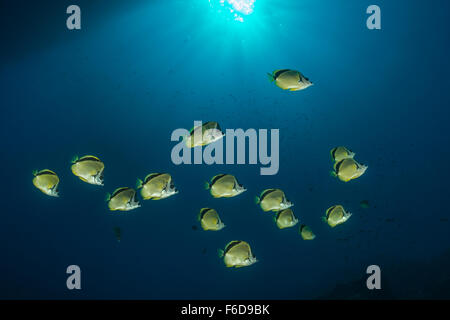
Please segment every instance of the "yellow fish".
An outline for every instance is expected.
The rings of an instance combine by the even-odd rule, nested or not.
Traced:
[[[269,79],[270,81],[275,83],[278,87],[284,90],[297,91],[305,89],[313,85],[313,83],[299,72],[294,70],[286,69],[279,69],[281,70],[276,70],[271,74],[268,73]]]
[[[211,121],[202,124],[201,126],[196,126],[192,128],[189,134],[185,139],[186,146],[190,148],[207,145],[223,138],[225,134],[222,131],[218,123]]]
[[[279,229],[283,229],[288,228],[295,226],[298,222],[298,220],[293,213],[294,212],[290,209],[286,209],[279,211],[274,219]]]
[[[299,231],[301,236],[303,240],[313,240],[317,237],[316,236],[311,229],[307,226],[303,224],[302,226],[301,224]]]
[[[238,195],[246,191],[246,190],[237,180],[233,175],[225,174],[220,174],[213,177],[209,183],[207,181],[205,184],[205,188],[210,191],[211,195],[215,198],[228,197],[233,197]]]
[[[81,180],[90,184],[104,186],[104,181],[103,172],[105,167],[103,162],[98,158],[92,155],[88,155],[81,158],[75,157],[72,161],[71,170],[73,174],[81,179]]]
[[[355,153],[343,146],[333,148],[330,152],[331,156],[333,160],[333,161],[338,162],[345,159],[352,158],[355,156]]]
[[[335,163],[333,172],[331,172],[332,175],[339,178],[341,181],[346,182],[357,178],[363,175],[368,168],[366,165],[360,164],[355,160],[351,158],[347,158]]]
[[[232,241],[226,246],[225,250],[219,250],[219,256],[223,257],[225,265],[228,267],[233,267],[238,268],[242,267],[249,266],[257,262],[256,256],[254,256],[248,243],[244,241]]]
[[[37,171],[32,172],[34,176],[33,181],[33,185],[45,194],[53,197],[57,197],[59,196],[58,192],[59,178],[56,173],[48,169],[43,169],[45,170]]]
[[[218,231],[224,228],[226,226],[225,225],[221,220],[216,210],[209,208],[201,208],[199,216],[199,220],[203,229],[203,230]]]
[[[342,205],[336,205],[327,209],[325,217],[321,218],[326,222],[327,222],[329,226],[334,227],[345,222],[350,218],[352,214],[350,212],[346,212]]]
[[[154,173],[147,175],[144,181],[138,179],[137,184],[137,189],[141,189],[141,195],[144,200],[158,200],[167,198],[178,193],[178,190],[174,186],[171,175],[167,173]]]
[[[255,198],[256,204],[259,204],[263,211],[277,211],[290,208],[294,204],[288,200],[285,195],[283,191],[279,189],[267,189],[262,192],[260,196]]]
[[[115,210],[124,211],[129,211],[140,207],[140,204],[136,197],[136,191],[131,188],[126,187],[122,188],[119,188],[114,191],[112,195],[107,194],[106,200],[108,203],[108,208],[112,211],[117,211]]]

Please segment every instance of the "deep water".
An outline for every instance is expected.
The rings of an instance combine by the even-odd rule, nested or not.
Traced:
[[[428,2],[408,0],[346,1],[256,0],[254,12],[241,23],[209,6],[208,0],[120,1],[76,1],[82,12],[82,30],[67,31],[65,10],[72,1],[30,3],[23,1],[1,3],[2,52],[0,61],[2,177],[0,235],[0,299],[110,299],[311,299],[330,296],[341,284],[359,281],[364,288],[367,265],[378,264],[389,286],[389,298],[448,297],[449,262],[441,257],[450,247],[448,212],[449,150],[449,1],[439,0]],[[194,120],[218,121],[223,129],[280,129],[280,167],[277,176],[260,176],[260,165],[173,165],[170,155],[175,143],[169,140],[173,129],[192,127]],[[110,213],[104,200],[106,193],[123,186],[135,187],[136,180],[152,172],[170,172],[180,193],[162,201],[143,201],[141,208],[125,213]],[[297,228],[278,230],[270,213],[264,213],[254,204],[254,197],[272,186],[284,189],[300,222],[309,225],[318,237],[313,241],[302,241]],[[346,184],[331,177],[330,149],[343,144],[356,152],[356,159],[370,167],[363,176]],[[83,183],[70,172],[70,161],[74,155],[95,154],[106,163],[104,188]],[[216,253],[233,239],[249,242],[259,262],[247,268],[227,269]],[[249,190],[236,198],[213,199],[202,184],[218,173],[231,173]],[[285,92],[268,81],[265,73],[284,68],[298,69],[314,82],[313,86],[300,92]],[[32,186],[33,169],[53,169],[61,178],[59,199],[46,196]],[[215,207],[227,227],[219,232],[202,232],[196,217],[202,207]],[[354,214],[346,223],[332,229],[321,221],[327,207],[339,203]],[[70,291],[66,289],[67,265],[79,265],[82,271],[82,291]],[[373,3],[381,6],[382,30],[367,30],[365,9]],[[122,242],[116,242],[113,227],[122,228]],[[359,204],[367,199],[371,207],[364,209]]]

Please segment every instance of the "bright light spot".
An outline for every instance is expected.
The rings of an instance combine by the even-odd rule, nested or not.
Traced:
[[[243,22],[244,20],[243,15],[248,15],[252,13],[254,9],[254,4],[255,0],[209,0],[209,1],[212,7],[215,3],[217,3],[231,13],[236,21]]]
[[[255,0],[226,0],[234,9],[235,10],[243,14],[248,15],[252,13],[253,11],[254,4]],[[221,0],[222,4],[222,6],[225,2],[225,0]]]

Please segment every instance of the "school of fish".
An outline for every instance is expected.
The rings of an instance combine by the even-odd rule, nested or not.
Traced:
[[[138,198],[138,190],[143,200],[163,200],[179,193],[169,173],[150,173],[143,180],[137,179],[136,189],[128,187],[119,187],[111,193],[106,195],[107,208],[111,211],[132,211],[142,206]],[[313,240],[317,237],[308,225],[300,224],[292,209],[294,205],[286,196],[283,190],[276,188],[268,188],[255,197],[255,203],[265,212],[272,212],[275,225],[281,230],[291,228],[299,225],[298,230],[299,234],[303,240]],[[363,176],[368,167],[359,163],[354,159],[355,153],[342,145],[331,149],[330,153],[334,163],[332,175],[345,183]],[[98,157],[91,155],[72,158],[71,172],[82,181],[93,185],[104,186],[104,173],[105,165]],[[228,243],[223,250],[219,250],[219,255],[226,267],[233,268],[249,267],[258,261],[253,253],[249,243],[241,240],[233,240]],[[237,196],[248,190],[233,175],[221,173],[215,176],[205,183],[205,189],[209,191],[213,198],[228,198]],[[191,148],[202,147],[223,138],[224,134],[217,122],[210,121],[194,127],[184,139],[187,147]],[[268,75],[270,81],[283,90],[296,91],[303,90],[313,85],[311,81],[298,71],[287,69],[279,69]],[[33,172],[33,185],[43,193],[52,197],[59,197],[59,187],[60,179],[54,171],[47,169]],[[215,208],[201,208],[197,217],[201,227],[205,231],[220,231],[226,227]],[[353,215],[340,204],[335,204],[326,209],[322,220],[332,228],[344,223]],[[114,226],[114,233],[119,243],[121,240],[121,229]]]

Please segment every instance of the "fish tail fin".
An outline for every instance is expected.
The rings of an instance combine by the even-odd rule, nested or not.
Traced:
[[[224,256],[224,250],[220,249],[219,248],[217,252],[219,257],[219,258],[223,258]]]
[[[211,186],[209,182],[205,182],[204,184],[204,188],[207,190],[209,190]]]
[[[255,200],[254,198],[255,204],[259,204],[260,202],[260,198],[257,196],[255,196]]]
[[[33,170],[32,173],[35,177],[38,173],[38,170]]]
[[[77,162],[79,159],[78,155],[74,155],[76,156],[72,157],[71,163],[73,164]]]
[[[138,189],[142,188],[143,184],[143,181],[141,179],[137,179],[136,186],[137,190]]]
[[[329,173],[331,177],[332,177],[336,178],[337,176],[336,172],[334,171],[330,171],[330,173]]]
[[[105,201],[107,202],[110,201],[111,197],[111,194],[109,193],[107,193],[105,197]]]
[[[269,73],[267,73],[267,75],[269,82],[271,82],[275,81],[275,79],[273,75]]]

